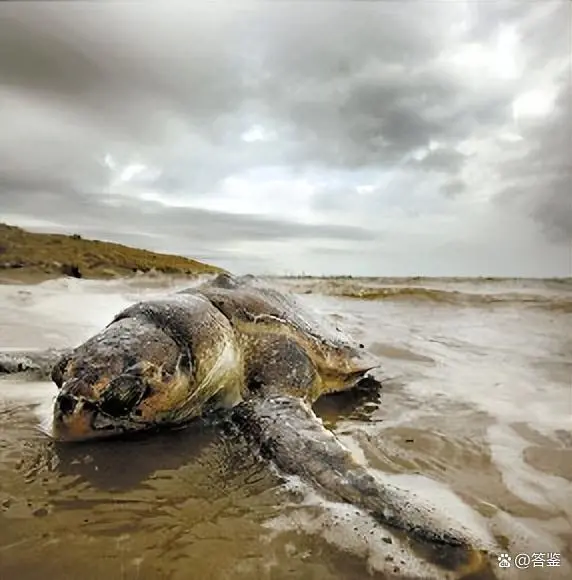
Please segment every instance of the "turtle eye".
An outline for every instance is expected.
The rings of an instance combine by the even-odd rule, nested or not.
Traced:
[[[123,375],[112,381],[102,394],[99,407],[102,412],[110,416],[119,418],[127,416],[141,401],[147,391],[147,387],[140,377],[132,375]]]

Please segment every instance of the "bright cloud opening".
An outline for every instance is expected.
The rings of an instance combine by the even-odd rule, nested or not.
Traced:
[[[535,117],[548,115],[553,110],[555,99],[555,91],[550,89],[536,89],[522,94],[513,101],[512,109],[514,118],[517,119],[521,117]]]

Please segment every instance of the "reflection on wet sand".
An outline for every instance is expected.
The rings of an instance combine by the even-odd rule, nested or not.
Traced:
[[[36,579],[55,578],[240,578],[284,579],[445,578],[445,574],[415,559],[398,539],[351,506],[330,503],[294,480],[284,480],[240,439],[203,424],[129,440],[67,446],[55,445],[38,428],[49,412],[54,387],[47,383],[3,378],[0,387],[0,578]],[[491,573],[500,578],[572,578],[571,383],[572,354],[569,332],[572,320],[566,312],[511,300],[505,305],[436,304],[410,299],[364,301],[313,294],[302,296],[310,305],[355,336],[382,359],[384,384],[380,397],[364,391],[319,400],[315,410],[362,462],[476,529],[483,524],[508,554],[560,553],[560,567],[500,570],[493,559]],[[105,323],[114,310],[152,290],[111,283],[55,281],[26,288],[25,300],[18,300],[16,287],[0,287],[0,315],[3,345],[18,348],[64,347],[85,338]],[[571,293],[567,286],[548,284],[543,288],[526,283],[526,295],[538,293],[556,303],[558,292]],[[455,290],[464,285],[478,295],[479,283],[458,281]]]

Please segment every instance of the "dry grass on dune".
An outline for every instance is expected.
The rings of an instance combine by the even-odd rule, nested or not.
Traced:
[[[188,276],[218,272],[222,269],[195,260],[173,255],[163,254],[103,241],[84,239],[78,235],[67,235],[29,232],[18,227],[0,224],[0,278],[7,280],[34,280],[51,278],[63,275],[90,278],[109,278],[132,275],[136,273],[158,272],[171,275]]]

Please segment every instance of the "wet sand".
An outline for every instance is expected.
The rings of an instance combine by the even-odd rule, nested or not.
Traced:
[[[572,316],[566,306],[572,298],[571,284],[548,281],[468,281],[274,280],[276,284],[292,288],[321,315],[353,336],[381,358],[384,384],[380,400],[347,396],[321,400],[315,410],[364,463],[471,527],[477,535],[492,534],[508,554],[560,553],[560,566],[497,569],[499,578],[572,578]],[[280,579],[446,578],[409,554],[397,541],[387,542],[387,533],[350,506],[329,503],[295,481],[286,480],[250,452],[240,438],[229,438],[200,423],[184,430],[130,440],[67,446],[53,444],[41,428],[48,420],[55,386],[14,377],[0,379],[0,578],[145,578]],[[0,286],[0,348],[57,348],[79,343],[103,326],[119,309],[136,300],[167,291],[176,282],[133,280],[96,281],[61,279],[34,285]],[[375,287],[376,299],[351,297]]]

